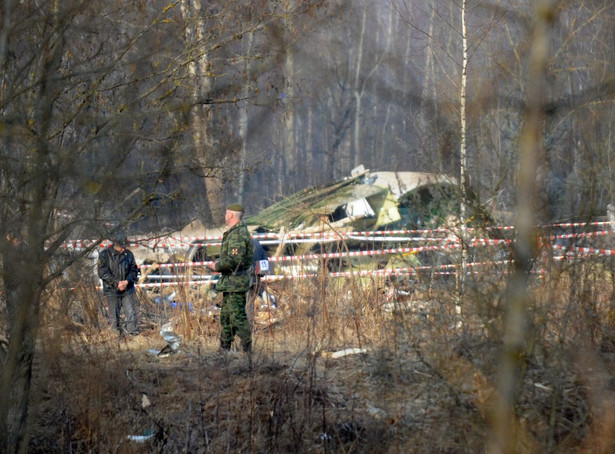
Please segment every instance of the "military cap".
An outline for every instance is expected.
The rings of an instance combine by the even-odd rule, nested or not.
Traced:
[[[244,212],[244,209],[242,205],[240,204],[232,204],[226,207],[226,209],[230,211],[239,212]]]

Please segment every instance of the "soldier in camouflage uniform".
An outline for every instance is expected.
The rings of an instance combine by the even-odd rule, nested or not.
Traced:
[[[225,217],[225,224],[231,228],[224,233],[221,248],[220,259],[215,263],[214,270],[220,272],[221,276],[216,285],[216,290],[223,293],[223,298],[220,317],[221,327],[220,345],[222,350],[229,350],[236,334],[240,337],[242,349],[246,352],[251,352],[251,331],[246,312],[246,293],[249,289],[251,280],[250,269],[252,265],[253,251],[251,236],[246,225],[242,220],[244,211],[242,205],[234,204],[227,207]]]

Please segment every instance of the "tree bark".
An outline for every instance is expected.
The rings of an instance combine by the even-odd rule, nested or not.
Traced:
[[[361,164],[361,130],[362,108],[364,81],[362,75],[362,69],[364,49],[365,31],[368,3],[366,3],[362,13],[358,48],[357,49],[357,57],[355,63],[354,79],[353,84],[354,108],[353,137],[352,148],[352,157],[353,168]]]
[[[284,22],[284,28],[283,32],[286,37],[283,42],[284,48],[283,79],[284,77],[283,94],[283,118],[282,141],[284,168],[284,175],[288,180],[286,188],[293,192],[297,190],[296,186],[297,164],[297,155],[298,151],[296,146],[295,129],[295,91],[294,87],[295,81],[295,60],[293,38],[295,32],[293,21],[293,17],[290,13],[293,8],[294,0],[286,0],[283,2],[286,15]]]
[[[38,277],[42,281],[42,274],[38,270],[29,268],[26,274],[20,277],[20,281],[16,287],[6,293],[6,302],[10,315],[8,322],[10,327],[9,344],[6,362],[3,366],[0,385],[0,451],[7,453],[26,453],[28,448],[31,416],[29,411],[30,393],[32,382],[32,371],[35,354],[35,349],[38,333],[40,292],[33,281]],[[15,262],[8,265],[15,267]]]
[[[466,220],[466,206],[468,198],[467,189],[468,185],[467,180],[467,149],[466,144],[467,130],[466,105],[467,83],[468,51],[468,42],[466,21],[467,5],[467,0],[462,0],[461,11],[462,54],[462,59],[460,89],[460,183],[461,194],[459,226],[460,224],[461,256],[461,263],[459,277],[459,295],[461,299],[465,292],[465,279],[466,267],[468,259],[468,247],[466,239],[467,235]],[[459,303],[456,308],[457,312],[461,313],[461,306]]]
[[[201,0],[190,0],[179,4],[186,25],[185,30],[186,51],[194,57],[188,62],[188,72],[191,78],[191,109],[189,113],[192,133],[192,139],[201,165],[206,175],[204,183],[205,191],[204,198],[208,203],[203,209],[202,217],[206,224],[219,223],[223,218],[222,183],[219,173],[219,166],[211,160],[209,153],[213,146],[209,132],[209,126],[211,113],[210,107],[198,101],[206,98],[211,89],[211,80],[207,75],[208,57],[206,53],[201,50],[204,34],[204,25],[200,16],[202,8]]]
[[[249,103],[247,102],[250,92],[251,70],[251,56],[254,38],[254,34],[249,31],[247,38],[248,43],[247,46],[245,67],[244,74],[244,85],[242,91],[243,104],[240,109],[238,123],[238,127],[241,144],[240,157],[237,180],[237,184],[234,191],[234,198],[237,203],[243,203],[243,196],[245,184],[246,162],[248,154],[248,141],[249,119]]]

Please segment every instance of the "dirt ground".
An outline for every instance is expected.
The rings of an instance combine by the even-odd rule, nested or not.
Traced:
[[[401,291],[395,297],[377,285],[320,288],[318,284],[272,288],[278,300],[275,308],[258,301],[254,324],[254,352],[250,356],[234,351],[225,355],[218,351],[219,328],[215,294],[141,293],[141,334],[123,339],[87,320],[84,300],[81,296],[81,312],[63,324],[61,311],[47,318],[34,371],[33,422],[30,452],[51,453],[59,452],[134,453],[156,452],[215,453],[361,452],[472,453],[485,451],[491,441],[502,343],[494,327],[483,320],[497,320],[497,308],[465,303],[462,324],[455,304],[435,293]],[[609,452],[615,445],[615,343],[609,317],[586,317],[578,304],[552,309],[553,293],[544,292],[550,297],[546,312],[536,311],[535,347],[527,362],[520,388],[516,424],[510,435],[517,440],[518,452]],[[182,339],[178,351],[159,356],[166,343],[159,331],[167,322]]]
[[[118,340],[102,335],[94,342],[71,346],[68,351],[47,360],[45,369],[39,369],[38,422],[32,444],[35,452],[147,452],[160,450],[166,452],[302,452],[339,449],[371,452],[386,451],[391,439],[389,434],[408,411],[392,402],[384,403],[382,395],[365,399],[370,378],[366,375],[367,357],[364,353],[333,360],[314,356],[285,342],[281,349],[271,332],[255,334],[255,350],[251,357],[239,352],[219,353],[216,339],[195,339],[176,353],[161,358],[157,353],[165,343],[156,332],[148,332],[134,338]]]

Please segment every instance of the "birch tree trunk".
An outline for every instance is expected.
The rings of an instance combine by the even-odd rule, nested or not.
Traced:
[[[466,126],[466,104],[467,82],[468,52],[468,45],[466,20],[467,0],[463,0],[461,7],[462,54],[461,80],[460,89],[460,184],[461,191],[460,212],[460,217],[459,222],[460,226],[461,256],[461,264],[459,276],[459,296],[463,297],[465,290],[465,275],[468,256],[466,220],[467,186],[467,158],[466,139],[467,135]],[[458,313],[462,312],[459,304],[456,308]]]

